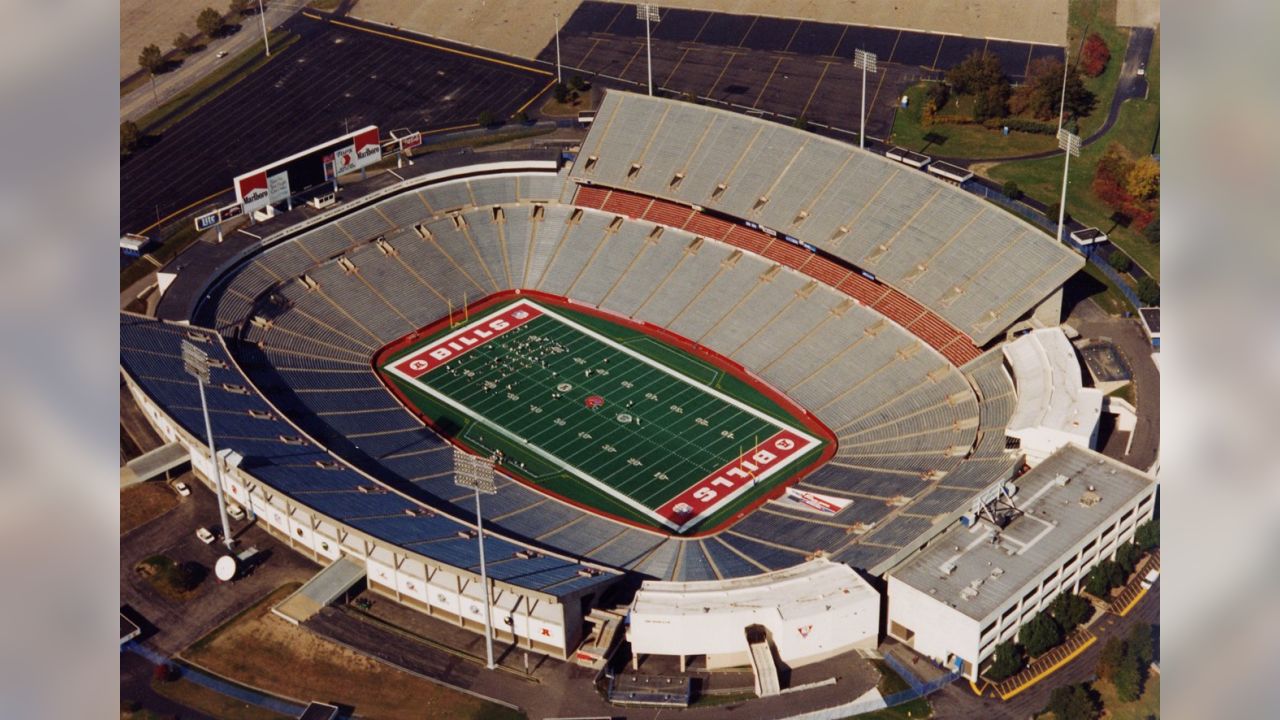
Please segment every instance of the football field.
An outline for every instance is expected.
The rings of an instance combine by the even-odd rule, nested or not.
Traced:
[[[811,463],[828,444],[758,391],[717,366],[637,332],[614,332],[598,317],[590,322],[575,312],[522,298],[486,310],[444,334],[423,340],[379,366],[412,405],[438,428],[477,451],[495,454],[503,470],[575,503],[679,533],[749,503]]]

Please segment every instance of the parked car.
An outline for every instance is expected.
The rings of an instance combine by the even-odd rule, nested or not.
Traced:
[[[180,481],[173,483],[173,489],[181,496],[186,497],[191,495],[191,491],[188,485],[185,482]]]
[[[217,536],[205,527],[199,527],[196,531],[197,538],[203,543],[207,545],[212,544],[215,540]]]
[[[216,53],[216,58],[220,59],[226,57],[229,51],[223,50]]]
[[[229,516],[238,521],[245,519],[245,512],[240,506],[234,503],[228,503],[227,512]]]

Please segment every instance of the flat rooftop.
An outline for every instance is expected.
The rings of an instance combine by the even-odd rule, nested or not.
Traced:
[[[1068,444],[1014,482],[1018,490],[1012,502],[1025,513],[1006,525],[995,545],[990,542],[991,526],[981,522],[968,529],[957,523],[927,546],[887,575],[933,597],[969,617],[982,621],[996,612],[1044,572],[1060,563],[1064,554],[1097,530],[1104,520],[1154,486],[1154,477],[1090,450]]]
[[[632,611],[636,613],[664,616],[704,615],[710,613],[776,608],[782,617],[803,617],[836,605],[856,605],[870,598],[879,598],[878,593],[849,566],[821,558],[773,572],[723,581],[672,582],[645,581],[636,596]]]

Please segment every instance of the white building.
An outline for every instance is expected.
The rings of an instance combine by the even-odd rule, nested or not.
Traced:
[[[963,675],[976,680],[978,668],[999,643],[1014,637],[1020,627],[1062,592],[1077,592],[1091,569],[1103,559],[1113,557],[1117,547],[1132,538],[1136,527],[1152,518],[1158,484],[1154,477],[1088,450],[1068,444],[1015,482],[1017,490],[1009,502],[1021,512],[1002,528],[983,518],[957,524],[887,574],[888,634],[947,667],[959,666]]]
[[[723,581],[677,582],[646,581],[631,606],[628,636],[634,654],[680,655],[683,664],[688,656],[703,655],[710,668],[747,665],[750,657],[746,630],[756,625],[764,629],[780,661],[793,667],[822,660],[858,648],[874,648],[877,643],[881,595],[847,565],[820,558],[793,567],[749,577]]]
[[[1103,395],[1098,389],[1083,387],[1081,368],[1074,349],[1062,330],[1055,327],[1035,330],[1004,346],[1003,352],[1014,377],[1017,391],[1016,406],[1006,429],[1006,436],[1018,439],[1028,465],[1033,467],[1063,446],[1070,444],[1085,448],[1096,447]]]

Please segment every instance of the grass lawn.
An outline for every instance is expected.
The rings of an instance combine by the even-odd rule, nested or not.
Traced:
[[[291,716],[283,715],[224,695],[187,680],[180,679],[170,682],[152,681],[151,686],[156,692],[184,706],[223,720],[288,720]]]
[[[122,535],[169,511],[179,503],[178,495],[164,482],[154,481],[134,485],[120,490],[120,531]]]
[[[1068,41],[1069,59],[1074,65],[1078,60],[1084,38],[1096,32],[1103,38],[1111,54],[1111,58],[1102,74],[1095,78],[1082,77],[1086,87],[1098,97],[1098,104],[1093,113],[1079,122],[1079,135],[1087,137],[1101,127],[1107,116],[1117,85],[1127,46],[1128,30],[1115,26],[1116,0],[1073,0],[1069,5],[1069,20]]]
[[[1068,214],[1085,224],[1099,227],[1110,235],[1111,241],[1158,281],[1160,276],[1160,250],[1158,245],[1149,242],[1138,232],[1126,227],[1118,226],[1111,219],[1112,209],[1094,196],[1091,186],[1098,161],[1109,144],[1115,142],[1125,146],[1136,158],[1149,154],[1155,146],[1159,128],[1159,56],[1160,36],[1156,34],[1147,68],[1148,94],[1146,98],[1126,101],[1121,107],[1117,121],[1108,134],[1083,149],[1081,156],[1072,160],[1068,188]],[[1061,189],[1062,155],[1048,158],[999,164],[991,167],[987,175],[998,182],[1015,181],[1026,194],[1045,203],[1057,202]],[[1118,63],[1117,50],[1113,49],[1112,65]]]
[[[248,682],[270,693],[297,698],[320,698],[354,707],[358,716],[391,720],[415,720],[426,717],[497,720],[524,717],[518,713],[444,687],[396,669],[321,638],[270,613],[270,608],[299,586],[291,582],[272,593],[183,652],[181,658],[228,678]]]
[[[908,108],[899,110],[896,115],[889,142],[915,151],[962,158],[996,158],[1014,156],[1051,150],[1057,146],[1054,136],[1012,131],[1007,137],[1002,135],[1000,130],[986,128],[979,124],[960,125],[936,123],[928,127],[922,126],[921,118],[928,83],[919,83],[908,88],[904,93],[910,98]]]

